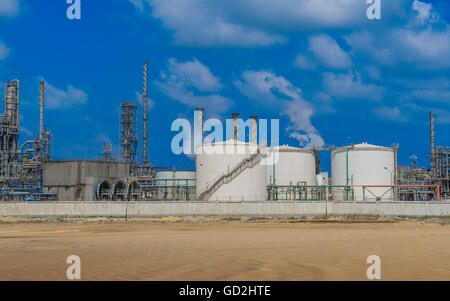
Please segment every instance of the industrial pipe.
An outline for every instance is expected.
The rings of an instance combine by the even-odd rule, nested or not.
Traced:
[[[143,81],[143,144],[143,157],[142,162],[144,163],[148,163],[147,145],[148,118],[148,62],[144,62]]]
[[[44,110],[45,84],[42,80],[40,83],[40,110],[39,129],[39,140],[41,144],[41,150],[42,148],[43,140],[44,124],[43,126],[44,120]]]
[[[232,114],[233,122],[233,140],[237,141],[238,139],[238,125],[239,113],[234,113]]]
[[[435,164],[434,160],[435,146],[434,147],[435,142],[434,123],[434,112],[430,112],[430,154],[430,162],[431,170],[434,175],[435,171]]]
[[[257,144],[257,116],[251,116],[251,125],[250,142],[253,144]]]
[[[204,112],[205,108],[200,107],[196,109],[196,118],[195,122],[196,124],[194,130],[194,141],[195,147],[197,147],[201,145],[203,145],[203,139],[204,119]],[[196,150],[193,151],[196,152]]]

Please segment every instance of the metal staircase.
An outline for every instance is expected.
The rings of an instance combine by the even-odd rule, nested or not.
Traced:
[[[257,162],[263,153],[260,147],[258,147],[257,152],[249,157],[245,158],[240,162],[239,162],[237,166],[227,173],[223,175],[209,187],[203,192],[202,192],[198,198],[199,201],[204,201],[209,199],[215,191],[216,192],[222,185],[229,183],[249,167],[254,166]]]

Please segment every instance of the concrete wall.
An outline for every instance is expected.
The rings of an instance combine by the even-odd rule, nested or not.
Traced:
[[[113,162],[83,161],[68,161],[64,162],[51,162],[43,164],[43,180],[44,192],[57,194],[57,201],[95,201],[95,187],[99,180],[108,180],[111,182],[118,178],[125,178],[129,176],[129,165],[125,163]]]
[[[76,217],[113,216],[161,216],[205,215],[240,216],[268,216],[283,215],[290,216],[313,215],[333,215],[372,214],[390,216],[450,216],[450,202],[371,202],[244,202],[123,202],[33,202],[23,203],[5,202],[0,204],[0,216],[35,217],[71,216]]]
[[[129,177],[129,167],[127,163],[109,162],[85,161],[68,161],[66,162],[51,162],[43,164],[43,178],[44,186],[73,186],[79,184],[85,184],[86,180],[90,177],[111,179]]]

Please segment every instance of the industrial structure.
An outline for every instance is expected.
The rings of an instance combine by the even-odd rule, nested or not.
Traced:
[[[19,111],[20,95],[20,84],[19,80],[12,80],[5,83],[4,114],[0,116],[0,200],[14,200],[12,199],[27,200],[31,199],[40,200],[55,199],[55,195],[50,195],[43,193],[41,172],[43,163],[51,160],[51,154],[50,150],[52,143],[52,136],[51,132],[44,128],[44,98],[45,82],[40,82],[40,103],[39,136],[32,140],[26,141],[21,145],[19,144],[20,124],[20,115]]]
[[[400,166],[398,170],[399,172],[399,184],[416,185],[415,187],[400,188],[399,193],[399,200],[405,201],[428,200],[433,196],[434,192],[429,185],[435,185],[439,186],[441,198],[450,199],[450,168],[449,163],[450,151],[450,147],[441,146],[435,147],[435,138],[434,113],[430,112],[429,116],[430,120],[430,169],[418,168],[415,159],[412,170],[407,166]]]
[[[440,147],[431,154],[433,170],[407,171],[398,167],[397,156],[399,145],[394,143],[391,147],[378,146],[365,143],[340,147],[330,147],[318,149],[302,149],[286,145],[283,146],[256,144],[257,130],[255,115],[250,118],[249,142],[239,140],[238,118],[240,114],[232,113],[232,140],[199,145],[196,149],[196,193],[198,201],[259,201],[263,200],[274,201],[390,201],[394,200],[413,201],[430,201],[448,197],[448,148]],[[320,151],[331,151],[331,179],[327,173],[320,170]],[[200,129],[205,109],[199,108],[197,116],[201,116],[198,122]],[[433,130],[430,137],[434,137]]]
[[[399,147],[396,143],[389,147],[378,146],[365,143],[348,145],[343,147],[326,147],[318,149],[306,149],[285,145],[267,145],[265,141],[258,141],[258,118],[251,115],[245,125],[249,129],[248,141],[241,131],[239,113],[232,113],[232,132],[231,139],[204,144],[203,125],[206,112],[204,108],[197,108],[195,122],[196,170],[175,170],[165,167],[157,167],[150,162],[148,154],[148,117],[149,103],[148,88],[149,64],[145,61],[143,73],[142,114],[140,119],[137,104],[123,101],[119,109],[119,124],[120,158],[113,158],[111,144],[104,144],[101,157],[94,161],[82,160],[56,161],[51,157],[52,133],[44,126],[45,83],[41,81],[39,92],[39,135],[33,140],[20,143],[20,85],[18,80],[8,81],[5,86],[4,113],[0,117],[0,201],[142,201],[255,202],[268,201],[272,202],[331,201],[431,201],[450,198],[450,176],[449,167],[450,147],[440,146],[435,147],[434,114],[430,112],[430,168],[398,166],[397,157]],[[320,169],[320,154],[325,151],[331,153],[331,176]],[[142,142],[142,158],[138,158],[138,144]],[[139,136],[138,120],[142,121],[142,131]]]

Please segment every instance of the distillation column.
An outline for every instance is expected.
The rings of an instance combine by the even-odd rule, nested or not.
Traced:
[[[5,86],[4,111],[4,115],[1,120],[0,125],[0,178],[10,178],[15,176],[18,171],[18,154],[19,132],[19,89],[20,89],[18,80],[9,81]]]

